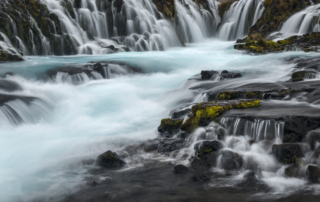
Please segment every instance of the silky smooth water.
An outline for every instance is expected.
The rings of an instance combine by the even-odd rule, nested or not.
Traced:
[[[34,96],[39,98],[44,102],[35,104],[39,109],[27,113],[21,103],[13,103],[15,108],[23,114],[28,114],[33,120],[20,125],[0,124],[0,197],[0,201],[24,201],[33,200],[40,197],[42,201],[48,200],[63,194],[70,193],[75,190],[77,186],[83,183],[82,179],[90,175],[85,171],[92,166],[87,166],[82,162],[89,159],[95,159],[97,155],[107,150],[118,151],[123,146],[142,140],[152,139],[157,136],[157,128],[162,118],[168,117],[170,109],[185,101],[195,98],[194,92],[187,90],[190,86],[187,80],[192,77],[198,77],[201,70],[226,70],[244,73],[244,78],[235,83],[240,84],[258,81],[262,79],[271,81],[288,80],[293,65],[284,63],[282,59],[292,56],[301,56],[306,57],[314,55],[298,52],[292,52],[254,56],[247,55],[233,49],[234,42],[224,42],[213,40],[197,44],[191,44],[184,48],[169,49],[163,52],[147,52],[141,53],[135,52],[93,56],[82,55],[66,57],[29,57],[25,62],[0,64],[0,73],[13,72],[16,76],[10,76],[5,79],[15,81],[22,86],[23,90],[14,92],[2,92],[0,93]],[[73,63],[85,63],[89,61],[101,61],[103,60],[124,61],[131,65],[142,68],[143,74],[122,76],[111,79],[89,81],[81,85],[73,85],[53,81],[45,82],[38,78],[48,69]]]

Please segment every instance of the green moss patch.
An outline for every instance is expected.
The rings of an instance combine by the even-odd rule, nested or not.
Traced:
[[[215,101],[208,103],[201,103],[193,106],[192,109],[192,114],[190,118],[186,120],[187,121],[183,124],[182,124],[180,128],[185,131],[190,132],[197,128],[203,120],[204,121],[213,121],[213,120],[224,112],[231,109],[243,109],[255,107],[259,107],[260,105],[260,100],[256,99],[258,100],[243,100],[221,101]]]

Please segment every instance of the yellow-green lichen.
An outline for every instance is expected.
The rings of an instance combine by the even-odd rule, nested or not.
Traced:
[[[234,99],[238,97],[238,92],[236,91],[226,91],[224,92],[219,94],[219,97],[218,95],[219,100],[227,100]]]
[[[210,103],[201,103],[193,106],[192,109],[192,114],[190,118],[186,120],[187,121],[183,124],[182,124],[180,128],[185,131],[190,132],[197,128],[200,125],[201,121],[213,121],[213,120],[224,112],[231,109],[244,109],[249,108],[256,107],[260,106],[260,100],[256,99],[258,100],[247,100],[235,101],[227,103],[219,102],[214,101]]]
[[[177,130],[182,124],[183,120],[173,120],[169,118],[165,119],[162,119],[161,122],[160,127],[162,130],[163,131],[168,131],[166,132],[171,133]]]

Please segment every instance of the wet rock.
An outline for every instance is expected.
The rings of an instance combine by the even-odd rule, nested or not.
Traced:
[[[191,164],[191,168],[196,171],[203,171],[201,172],[209,170],[211,167],[211,165],[209,163],[202,159],[195,157],[193,159],[192,157],[190,164]]]
[[[285,122],[284,133],[283,142],[286,143],[302,142],[305,137],[307,133],[305,132],[309,131],[314,130],[320,127],[320,118],[316,117],[295,116],[285,116],[281,118],[278,119]]]
[[[163,136],[168,137],[172,137],[172,136],[180,131],[180,126],[182,125],[183,121],[184,120],[178,120],[166,119],[162,119],[161,122],[160,126],[158,128],[158,132]]]
[[[215,71],[201,71],[201,79],[203,80],[207,80],[216,78],[219,74],[219,72]]]
[[[99,166],[106,168],[112,169],[121,168],[123,165],[124,167],[125,162],[119,158],[119,156],[115,153],[109,150],[110,151],[108,151],[104,153],[99,155],[96,160],[96,164]]]
[[[211,180],[211,179],[205,175],[202,175],[198,176],[198,175],[193,177],[189,180],[195,182],[207,183],[212,181]]]
[[[17,83],[16,82],[4,79],[0,79],[0,89],[6,91],[10,92],[20,90],[22,90],[22,87]]]
[[[314,150],[317,143],[320,143],[320,131],[316,130],[315,130],[308,132],[308,134],[306,135],[306,139],[310,146],[312,150]]]
[[[314,152],[310,159],[310,163],[315,164],[319,164],[320,162],[320,146],[318,146],[318,147]]]
[[[301,148],[299,144],[279,144],[277,145],[273,145],[272,150],[273,153],[277,159],[279,161],[286,164],[295,163],[299,163],[302,157],[304,156]]]
[[[242,77],[242,74],[240,73],[228,72],[227,70],[223,70],[220,75],[220,80],[229,79],[238,78]]]
[[[229,150],[224,150],[222,151],[221,152],[221,164],[222,168],[228,171],[232,171],[239,170],[242,168],[243,164],[243,160],[242,156],[236,153]]]
[[[156,139],[154,140],[150,140],[145,142],[141,145],[142,149],[146,152],[150,152],[157,151],[158,147],[159,142],[160,144],[160,140]]]
[[[182,165],[176,165],[174,168],[174,173],[179,174],[184,174],[189,172],[189,170],[186,166]]]
[[[1,49],[1,46],[0,49],[0,63],[3,62],[9,62],[18,61],[22,61],[24,60],[22,56],[18,54],[11,51],[6,51]]]
[[[178,139],[163,139],[158,145],[157,151],[160,153],[166,153],[174,151],[180,149],[184,147],[186,143],[184,140]]]
[[[205,102],[192,106],[192,115],[180,126],[181,130],[188,132],[191,132],[199,126],[205,126],[207,125],[224,112],[231,109],[244,109],[248,108],[259,107],[260,105],[260,100],[251,100],[247,99],[249,100],[239,100],[221,101],[209,102],[205,103]]]
[[[315,78],[317,73],[313,71],[300,71],[292,73],[291,80],[293,82],[303,81],[303,80],[307,78],[307,79],[309,78],[310,79]]]
[[[216,152],[223,148],[223,144],[218,141],[203,141],[203,142],[196,144],[194,150],[195,148],[195,153],[199,158],[206,159],[209,155],[210,157],[210,153]]]
[[[299,175],[300,168],[299,165],[295,164],[294,164],[292,165],[291,165],[285,169],[285,172],[286,176],[291,177],[298,177]]]
[[[173,120],[182,119],[189,114],[190,114],[191,110],[192,109],[187,108],[189,109],[176,110],[176,111],[172,113],[171,117]]]
[[[242,189],[248,189],[252,191],[257,191],[262,190],[268,188],[266,184],[257,178],[257,174],[255,172],[251,171],[250,171],[246,173],[243,178],[245,179],[241,182],[236,185]]]
[[[312,165],[308,165],[306,173],[307,178],[310,182],[315,183],[319,183],[320,175],[320,168],[318,166]]]

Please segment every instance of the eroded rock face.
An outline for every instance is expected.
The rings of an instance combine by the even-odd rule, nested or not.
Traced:
[[[301,147],[299,144],[279,144],[277,145],[273,145],[272,150],[273,153],[277,159],[279,161],[286,164],[297,163],[300,161],[300,158],[304,157]]]
[[[114,169],[123,167],[125,164],[125,162],[119,158],[119,156],[115,153],[109,150],[110,151],[104,152],[106,153],[101,154],[97,157],[96,162],[97,165],[105,168]]]

